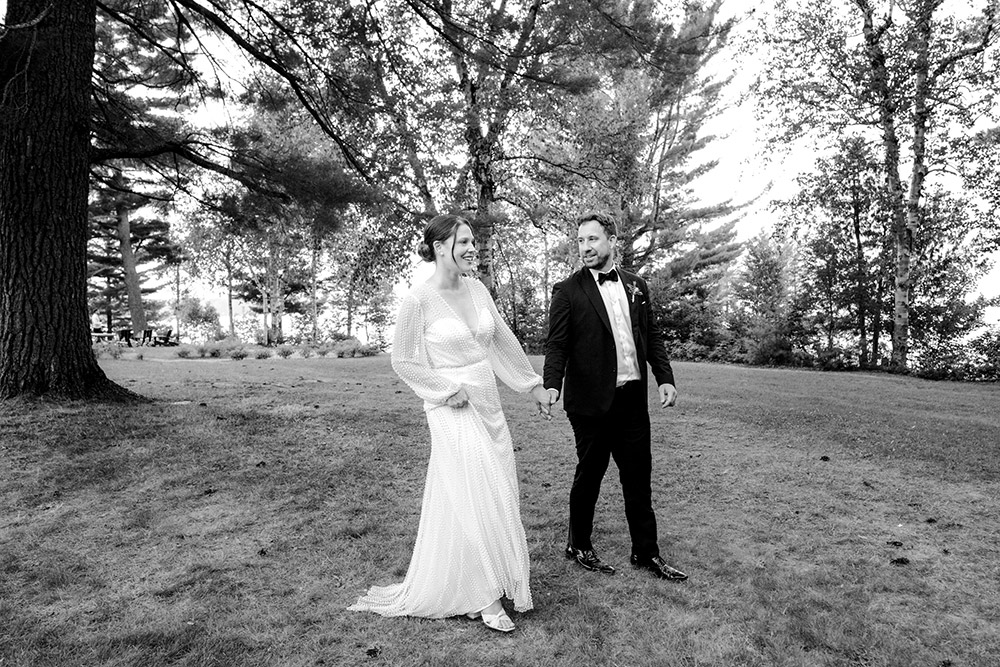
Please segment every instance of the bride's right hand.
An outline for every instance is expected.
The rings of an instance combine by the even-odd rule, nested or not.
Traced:
[[[462,408],[468,405],[469,397],[464,387],[462,387],[454,394],[445,400],[445,404],[454,408]]]

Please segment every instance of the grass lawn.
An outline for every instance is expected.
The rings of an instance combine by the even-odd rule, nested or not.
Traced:
[[[906,377],[808,372],[678,363],[679,406],[653,413],[654,496],[664,557],[691,576],[685,583],[664,583],[628,568],[628,538],[616,472],[611,468],[598,509],[595,541],[602,558],[620,567],[613,578],[582,572],[563,558],[568,488],[575,462],[571,431],[560,406],[551,423],[538,419],[527,396],[502,392],[516,446],[536,609],[512,616],[519,630],[501,636],[468,619],[388,619],[344,610],[369,586],[402,579],[415,535],[430,439],[419,401],[392,373],[387,356],[359,359],[178,360],[169,349],[100,362],[112,378],[155,401],[135,406],[0,402],[0,667],[136,666],[568,665],[609,665],[995,667],[1000,661],[1000,386],[935,383]]]

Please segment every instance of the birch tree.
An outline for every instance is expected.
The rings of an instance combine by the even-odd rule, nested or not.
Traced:
[[[997,6],[993,0],[974,1],[970,15],[958,17],[943,0],[854,0],[793,2],[780,0],[773,13],[762,21],[759,38],[768,51],[756,91],[779,112],[778,134],[785,139],[840,133],[847,128],[867,128],[869,140],[881,148],[886,197],[890,204],[894,249],[894,294],[891,366],[905,372],[908,364],[912,278],[913,239],[919,225],[927,177],[954,167],[955,151],[948,149],[956,136],[972,135],[975,122],[993,110],[998,86],[996,70],[988,65],[986,54],[997,42]]]

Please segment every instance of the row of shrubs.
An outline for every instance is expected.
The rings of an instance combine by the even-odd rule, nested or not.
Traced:
[[[303,358],[333,356],[339,358],[364,357],[375,356],[381,352],[380,347],[362,343],[353,337],[332,343],[321,344],[317,346],[305,345],[294,346],[282,345],[276,348],[258,347],[247,348],[241,342],[226,340],[198,345],[187,345],[179,347],[176,352],[177,356],[183,359],[194,358],[228,358],[239,360],[250,357],[258,359],[268,359],[275,355],[281,358],[288,358],[296,354]]]
[[[821,350],[814,354],[798,349],[793,350],[787,340],[766,337],[761,341],[749,343],[745,340],[736,340],[727,345],[720,345],[712,348],[690,341],[674,345],[670,350],[671,359],[687,361],[705,361],[753,365],[813,368],[826,371],[875,370],[888,370],[888,360],[882,358],[879,365],[861,365],[855,351],[836,348],[829,350]],[[926,379],[977,382],[1000,382],[1000,336],[991,347],[969,353],[956,352],[936,355],[917,355],[912,358],[909,374]]]

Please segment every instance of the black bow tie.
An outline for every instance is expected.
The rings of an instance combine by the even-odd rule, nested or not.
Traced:
[[[617,270],[613,269],[606,273],[598,273],[598,284],[600,285],[609,280],[614,282],[618,282],[618,275]]]

